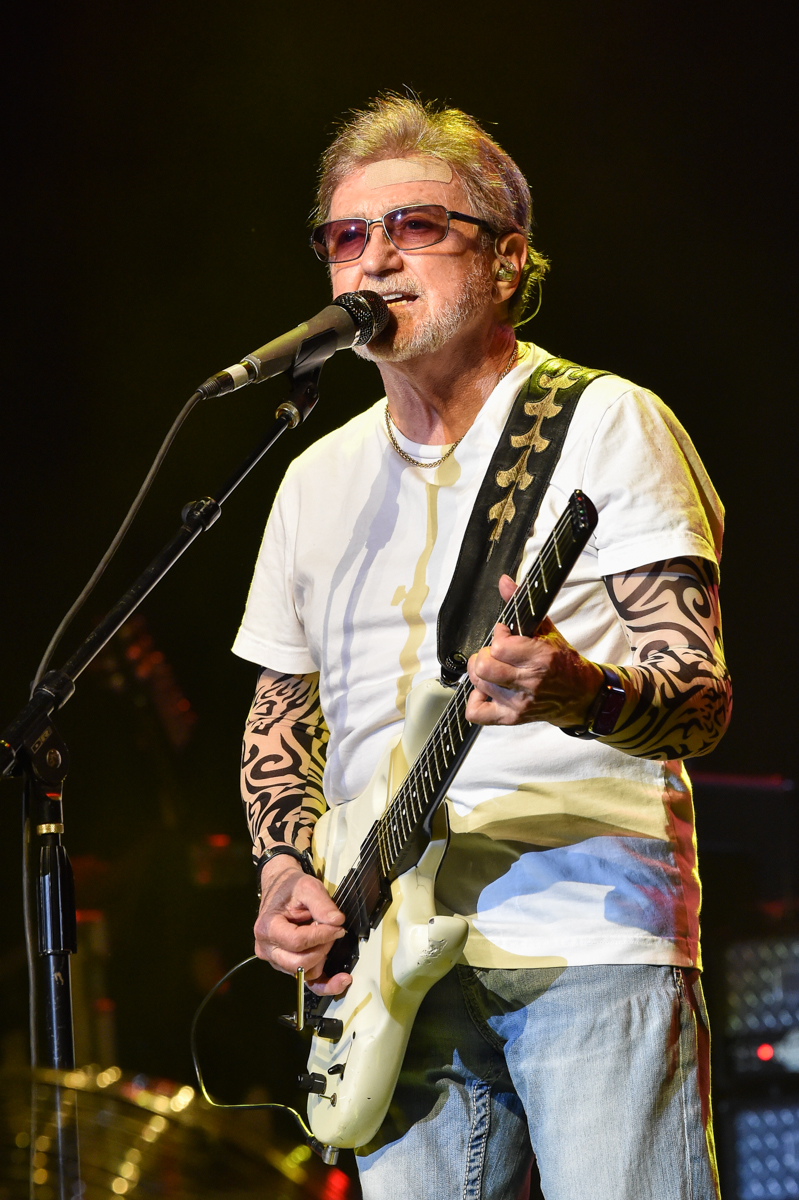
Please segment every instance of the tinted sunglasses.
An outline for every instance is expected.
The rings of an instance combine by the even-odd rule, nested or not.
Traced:
[[[433,204],[408,206],[389,211],[380,218],[370,219],[356,217],[328,222],[313,229],[310,244],[319,259],[325,263],[340,263],[354,261],[362,255],[366,247],[371,227],[380,223],[388,239],[394,247],[403,251],[422,249],[443,241],[448,236],[450,220],[463,221],[493,232],[490,225],[483,220]]]

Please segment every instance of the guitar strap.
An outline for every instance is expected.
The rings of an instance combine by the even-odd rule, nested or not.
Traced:
[[[483,645],[502,607],[497,584],[502,574],[515,575],[522,558],[526,541],[559,458],[580,395],[591,381],[608,372],[583,368],[565,359],[548,358],[534,371],[516,397],[476,499],[468,524],[452,580],[437,619],[438,653],[444,683],[457,683],[465,668],[468,657]],[[541,432],[546,421],[546,436]]]

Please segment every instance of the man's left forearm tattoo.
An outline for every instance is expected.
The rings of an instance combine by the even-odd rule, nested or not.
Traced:
[[[634,756],[661,759],[681,758],[706,754],[714,748],[726,729],[731,709],[731,683],[724,659],[714,563],[699,558],[678,558],[604,579],[611,599],[624,625],[633,653],[633,666],[615,668],[624,681],[627,701],[613,734],[602,740]]]
[[[322,785],[326,746],[329,736],[320,708],[318,674],[274,676],[265,671],[260,677],[245,729],[242,752],[241,792],[252,840],[254,862],[274,844],[291,844],[302,852],[310,847],[314,825],[326,808]]]

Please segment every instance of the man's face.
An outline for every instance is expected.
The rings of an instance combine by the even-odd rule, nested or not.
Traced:
[[[348,291],[369,290],[399,299],[389,301],[390,321],[384,333],[356,352],[374,361],[403,362],[433,351],[454,338],[474,336],[475,326],[493,321],[491,256],[482,249],[478,227],[453,219],[446,238],[434,246],[403,252],[392,246],[380,225],[371,226],[369,240],[362,256],[353,262],[330,265],[334,298]],[[363,168],[343,181],[333,193],[329,221],[351,217],[379,218],[392,209],[418,204],[440,204],[446,208],[474,215],[459,182],[417,181],[369,187]]]

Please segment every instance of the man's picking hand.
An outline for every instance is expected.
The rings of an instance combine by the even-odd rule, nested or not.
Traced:
[[[334,942],[344,935],[344,916],[334,903],[319,880],[305,873],[296,861],[288,855],[279,855],[262,868],[262,891],[260,908],[254,928],[256,954],[281,972],[295,974],[299,967],[304,967],[306,984],[318,995],[340,995],[352,982],[350,974],[340,973],[329,979],[323,973],[325,960]]]
[[[467,670],[474,689],[468,699],[465,715],[469,722],[477,724],[515,725],[536,721],[548,721],[558,726],[582,725],[603,680],[602,671],[597,665],[582,657],[562,636],[549,619],[545,617],[533,638],[515,635],[503,624],[496,625],[490,647],[484,648],[470,658]],[[507,602],[517,588],[510,576],[502,575],[499,588],[503,601]]]

